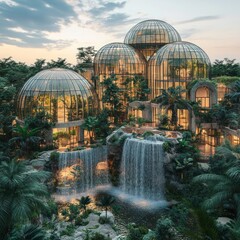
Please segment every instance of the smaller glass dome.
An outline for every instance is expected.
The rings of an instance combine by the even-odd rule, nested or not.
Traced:
[[[94,69],[95,75],[108,75],[112,74],[121,75],[128,75],[145,74],[146,70],[146,63],[144,57],[140,54],[132,47],[123,43],[111,43],[102,47],[97,53],[94,59]]]
[[[91,84],[83,77],[72,70],[57,68],[50,69],[41,71],[32,77],[25,83],[18,96],[17,110],[19,119],[23,120],[30,115],[34,115],[37,109],[41,107],[52,116],[54,122],[61,123],[80,120],[85,118],[89,115],[96,114],[98,107],[98,102],[96,94]]]
[[[124,43],[129,44],[135,48],[141,51],[147,60],[152,56],[154,52],[166,44],[178,41],[181,41],[181,38],[179,34],[174,27],[173,27],[169,24],[163,21],[159,20],[147,20],[139,23],[131,28],[126,35],[125,40],[124,38]]]
[[[197,79],[202,79],[209,78],[210,66],[210,60],[208,56],[201,48],[196,45],[192,43],[181,41],[183,42],[177,42],[166,45],[159,50],[150,58],[148,66],[148,73],[149,85],[152,90],[152,98],[153,98],[161,94],[161,89],[167,89],[170,87],[183,86],[181,87],[186,88],[188,82]]]

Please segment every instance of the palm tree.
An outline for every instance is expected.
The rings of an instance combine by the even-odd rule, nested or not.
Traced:
[[[91,198],[88,196],[84,197],[83,195],[80,200],[78,198],[78,200],[80,207],[84,209],[84,212],[86,212],[86,208],[88,204],[89,205],[91,202]]]
[[[154,99],[153,102],[158,103],[160,107],[164,106],[166,109],[166,111],[171,110],[171,123],[176,129],[177,127],[178,119],[177,110],[180,109],[192,109],[191,105],[190,104],[187,100],[182,97],[182,94],[186,91],[180,86],[175,87],[177,88],[171,87],[166,90],[164,88],[162,91],[162,95],[159,96]]]
[[[234,211],[236,208],[236,216],[240,218],[240,180],[239,182],[240,176],[240,166],[236,167],[233,167],[229,169],[226,173],[222,175],[214,174],[203,174],[198,176],[194,178],[194,182],[202,183],[206,183],[208,187],[212,188],[212,196],[203,203],[204,207],[208,209],[217,208],[222,206],[226,203],[233,207]]]
[[[48,193],[46,185],[42,182],[50,175],[46,172],[33,170],[29,171],[25,162],[23,161],[9,160],[11,161],[2,161],[0,164],[0,236],[4,236],[10,233],[13,229],[16,224],[24,223],[28,220],[32,219],[33,214],[39,214],[41,210],[45,207],[44,201]]]
[[[97,205],[103,207],[105,209],[106,217],[107,219],[107,215],[108,207],[110,207],[112,205],[115,200],[112,196],[108,195],[105,195],[101,196],[101,197],[97,203]]]
[[[46,238],[46,233],[41,227],[34,225],[24,225],[19,229],[17,228],[13,230],[11,234],[10,235],[9,240],[23,240],[21,239],[28,240],[45,240]]]
[[[13,138],[9,140],[10,145],[11,145],[15,144],[19,149],[20,147],[20,155],[26,155],[28,156],[30,152],[34,145],[39,144],[39,143],[41,139],[39,136],[36,135],[40,132],[40,129],[38,128],[32,128],[34,129],[29,128],[28,124],[23,124],[25,125],[21,126],[18,124],[13,128],[13,132],[15,132],[18,136]]]

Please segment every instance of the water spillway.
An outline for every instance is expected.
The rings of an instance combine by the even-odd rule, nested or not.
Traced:
[[[134,138],[129,138],[125,140],[123,148],[121,168],[121,187],[122,191],[128,194],[138,197],[151,200],[164,200],[164,185],[165,181],[163,165],[164,161],[164,154],[162,146],[163,142],[155,139],[151,140],[145,140]]]
[[[87,191],[92,189],[98,186],[103,185],[108,183],[107,155],[107,149],[105,145],[104,147],[100,147],[69,152],[60,153],[59,162],[59,177],[61,184],[64,187],[60,189],[68,188],[67,193],[71,193],[75,192],[78,193]],[[65,195],[66,191],[63,191]]]

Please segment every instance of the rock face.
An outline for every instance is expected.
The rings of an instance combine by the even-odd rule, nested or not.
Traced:
[[[115,231],[112,226],[114,221],[114,217],[112,213],[108,211],[110,222],[112,223],[108,224],[100,224],[99,221],[100,218],[103,213],[105,218],[105,212],[102,212],[100,216],[98,214],[92,213],[84,220],[88,222],[90,222],[85,226],[81,226],[77,227],[73,235],[74,236],[67,236],[65,235],[60,238],[62,240],[82,240],[86,239],[86,234],[92,235],[97,232],[105,236],[105,237],[109,237],[110,239],[114,239],[117,235]],[[59,233],[70,223],[63,223],[62,221],[59,225],[58,231]],[[59,227],[63,225],[65,227]]]
[[[110,212],[108,210],[107,214],[107,218],[111,224],[114,224],[115,220],[114,215]],[[100,216],[100,220],[101,218],[105,219],[106,217],[106,212],[104,211],[102,211]]]
[[[48,151],[43,153],[36,159],[34,159],[30,161],[30,162],[33,167],[34,168],[38,170],[44,170],[45,163],[50,161],[49,160],[49,159],[52,151]]]

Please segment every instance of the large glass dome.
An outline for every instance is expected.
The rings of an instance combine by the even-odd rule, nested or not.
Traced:
[[[193,80],[198,79],[202,79],[209,78],[210,65],[210,61],[208,56],[201,48],[196,45],[192,43],[186,42],[175,42],[164,46],[153,55],[149,61],[148,68],[148,72],[149,86],[152,90],[152,99],[161,94],[161,89],[167,89],[172,86],[174,87],[181,86],[186,90],[187,83]]]
[[[24,120],[28,116],[34,114],[38,108],[43,107],[52,117],[54,122],[61,123],[80,120],[85,118],[89,115],[96,114],[98,107],[98,103],[96,94],[91,84],[83,77],[71,70],[56,68],[44,70],[32,77],[25,83],[18,96],[18,118]]]
[[[178,41],[181,41],[181,38],[178,32],[169,24],[163,21],[159,20],[147,20],[139,23],[130,29],[126,35],[124,42],[124,43],[129,44],[143,53],[143,54],[147,60],[154,54],[154,52],[166,44]]]
[[[100,74],[107,75],[113,74],[120,75],[128,75],[145,74],[146,70],[146,63],[142,55],[137,52],[134,48],[123,43],[111,43],[102,47],[97,53],[94,59],[94,70],[96,75],[102,75]]]
[[[142,54],[138,52],[132,47],[123,43],[111,43],[102,47],[97,53],[94,59],[94,69],[95,75],[99,77],[96,86],[97,92],[101,100],[103,90],[101,84],[105,77],[109,77],[111,74],[115,74],[117,78],[117,83],[120,88],[124,91],[124,86],[123,84],[127,78],[135,77],[133,76],[138,75],[143,75],[145,78],[146,72],[146,62]]]

